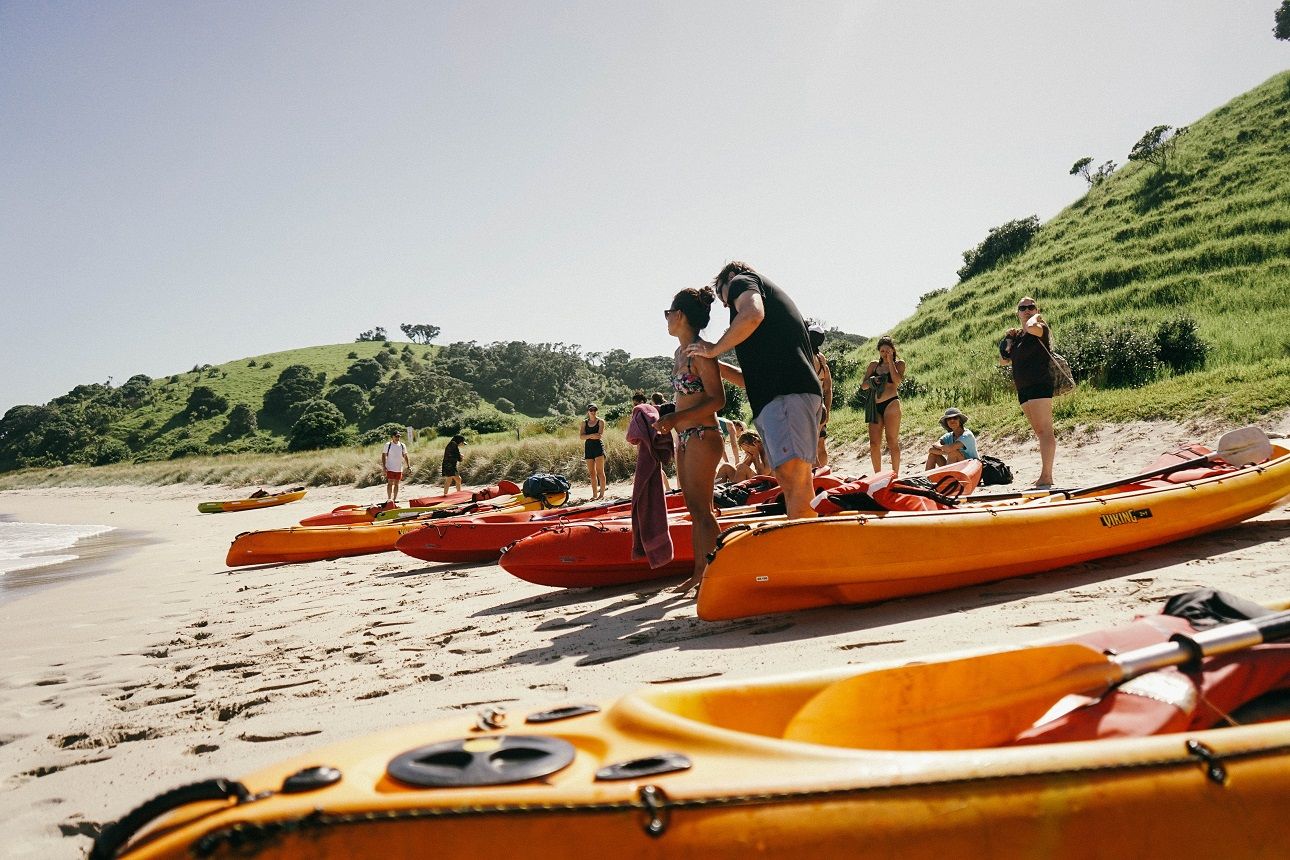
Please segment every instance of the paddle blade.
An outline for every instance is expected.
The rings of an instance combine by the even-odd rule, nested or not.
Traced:
[[[1080,643],[1020,649],[946,661],[916,664],[864,673],[830,684],[806,703],[790,721],[784,735],[786,739],[835,746],[872,749],[937,750],[989,747],[1007,743],[1031,725],[1067,693],[1099,692],[1122,678],[1121,669],[1096,650]]]
[[[1215,456],[1234,466],[1246,466],[1267,461],[1273,454],[1273,448],[1266,434],[1259,427],[1247,426],[1225,433],[1218,441]]]

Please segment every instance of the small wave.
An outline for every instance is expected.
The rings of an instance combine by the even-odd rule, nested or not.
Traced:
[[[15,522],[0,522],[0,574],[45,566],[54,565],[73,560],[79,556],[59,552],[73,547],[78,541],[111,531],[114,527],[103,525],[59,524]]]

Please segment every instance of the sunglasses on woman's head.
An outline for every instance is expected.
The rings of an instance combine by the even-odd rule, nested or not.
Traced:
[[[1028,311],[1037,309],[1035,304],[1024,304],[1018,306],[1017,311]]]

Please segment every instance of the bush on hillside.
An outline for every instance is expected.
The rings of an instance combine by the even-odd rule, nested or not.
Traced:
[[[1181,315],[1162,322],[1154,336],[1157,357],[1175,372],[1185,373],[1204,367],[1210,349],[1199,337],[1196,321],[1189,316]]]
[[[263,401],[265,412],[272,416],[290,421],[297,419],[304,404],[321,396],[325,382],[325,373],[316,374],[308,366],[297,364],[286,367],[280,374],[276,382],[264,394]]]
[[[134,408],[152,400],[152,378],[144,374],[136,374],[128,379],[119,389],[119,395],[124,405]]]
[[[326,395],[326,400],[334,404],[350,423],[357,423],[367,415],[370,409],[370,405],[365,391],[357,385],[352,383],[345,383],[332,388]]]
[[[513,431],[520,424],[516,419],[485,408],[480,408],[461,413],[436,427],[437,435],[450,436],[468,428],[479,434]]]
[[[1146,132],[1133,147],[1128,156],[1129,161],[1144,161],[1155,165],[1162,172],[1166,171],[1168,160],[1179,139],[1188,133],[1186,126],[1175,129],[1168,125],[1157,125]]]
[[[363,445],[368,445],[385,442],[390,439],[391,435],[396,432],[403,433],[406,425],[395,422],[388,422],[365,432],[359,438],[359,443]]]
[[[356,351],[350,351],[347,355],[347,359],[357,359],[360,357]]]
[[[187,441],[179,444],[170,451],[166,458],[170,460],[174,460],[194,456],[208,456],[213,453],[211,448],[204,444],[193,441]]]
[[[397,354],[390,350],[382,350],[376,354],[373,360],[378,363],[383,370],[388,370],[396,366],[398,362]]]
[[[465,382],[430,370],[422,370],[405,377],[396,375],[379,387],[371,397],[371,420],[382,422],[396,422],[401,425],[420,426],[438,426],[457,414],[473,409],[479,405],[481,399]]]
[[[349,439],[345,418],[338,408],[327,400],[315,399],[304,404],[299,417],[292,426],[288,447],[290,451],[320,449],[340,446],[348,443]]]
[[[375,358],[366,358],[353,362],[333,383],[338,386],[348,384],[353,384],[366,391],[375,388],[384,374],[384,367]]]
[[[1161,362],[1157,355],[1155,335],[1143,324],[1125,323],[1105,327],[1093,322],[1082,322],[1071,326],[1054,346],[1067,360],[1077,381],[1089,381],[1096,387],[1122,388],[1139,387],[1153,380],[1160,374]]]
[[[192,420],[200,420],[216,416],[226,411],[229,405],[226,398],[207,386],[199,385],[193,388],[188,397],[184,413]]]
[[[515,405],[509,400],[503,397],[498,397],[494,403],[495,408],[500,412],[507,414],[513,414],[515,411]]]
[[[1001,262],[1022,252],[1030,243],[1039,230],[1040,224],[1037,214],[1026,218],[1014,220],[989,230],[987,237],[973,249],[963,252],[964,266],[957,271],[960,282],[965,281],[977,274],[992,269]]]
[[[132,453],[129,447],[123,442],[114,438],[106,438],[99,441],[92,451],[91,464],[97,466],[107,465],[124,461],[130,458]]]
[[[256,433],[258,429],[258,424],[255,413],[247,403],[237,403],[230,411],[221,435],[228,439],[238,439]]]
[[[741,418],[744,405],[747,401],[746,395],[743,389],[723,380],[722,385],[725,396],[725,404],[719,414],[724,417],[731,418]]]

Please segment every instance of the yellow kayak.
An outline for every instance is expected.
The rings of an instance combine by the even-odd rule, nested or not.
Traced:
[[[274,494],[268,494],[241,499],[222,501],[211,501],[199,503],[198,508],[201,513],[232,512],[275,506],[297,501],[305,496],[307,491],[303,488],[297,488],[292,490]]]
[[[615,858],[877,857],[890,858],[1283,857],[1290,834],[1290,722],[1283,711],[1270,722],[1145,736],[1019,746],[979,747],[989,731],[960,728],[933,736],[933,744],[885,742],[867,749],[856,736],[855,696],[882,695],[894,717],[916,719],[924,709],[906,707],[924,687],[958,683],[956,708],[1005,721],[1021,713],[1023,726],[1050,704],[1031,690],[1081,690],[1132,675],[1167,672],[1194,653],[1217,654],[1240,638],[1248,655],[1254,622],[1290,636],[1290,615],[1282,613],[1110,657],[1088,644],[1051,645],[759,680],[708,682],[648,688],[611,703],[504,714],[494,710],[341,743],[260,771],[240,781],[211,780],[166,793],[105,830],[95,860],[113,856],[132,834],[141,833],[120,857],[138,860],[200,856],[276,858],[564,858],[604,852]],[[1012,664],[1018,675],[997,676],[1000,661]]]
[[[723,533],[698,595],[697,612],[704,620],[719,620],[838,604],[865,603],[995,581],[1156,546],[1236,524],[1267,511],[1290,493],[1290,440],[1264,440],[1272,458],[1252,465],[1193,479],[1131,482],[1095,495],[1067,498],[1063,493],[986,506],[968,504],[949,510],[843,515],[756,525]]]

